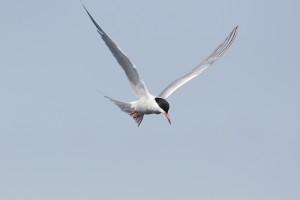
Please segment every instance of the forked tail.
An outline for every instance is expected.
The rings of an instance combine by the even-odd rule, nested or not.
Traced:
[[[138,125],[138,127],[141,123],[143,119],[144,115],[145,114],[141,114],[135,113],[133,109],[131,108],[132,104],[133,103],[127,102],[116,100],[107,96],[103,96],[107,98],[120,108],[122,111],[130,115],[135,121]]]

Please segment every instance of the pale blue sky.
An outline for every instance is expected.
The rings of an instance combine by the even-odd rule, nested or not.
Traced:
[[[260,0],[242,1],[223,1],[219,0],[205,1],[188,0],[184,1],[90,0],[84,1],[91,14],[111,37],[127,54],[137,66],[150,91],[157,95],[168,84],[197,65],[219,45],[237,24],[241,27],[234,43],[223,56],[201,75],[178,90],[168,100],[170,104],[171,127],[163,115],[146,116],[138,129],[134,121],[96,91],[97,89],[114,98],[129,101],[134,100],[134,96],[123,72],[99,36],[79,1],[46,1],[31,0],[27,1],[1,1],[0,6],[0,67],[0,200],[7,200],[174,200],[283,200],[300,200],[300,104],[300,64],[299,59],[300,45],[300,1],[264,1]]]

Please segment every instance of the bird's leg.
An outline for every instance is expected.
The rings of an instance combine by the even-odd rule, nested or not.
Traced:
[[[134,110],[129,113],[131,117],[132,116],[135,120],[136,119],[140,118],[143,114],[138,114],[134,111],[136,110]]]
[[[139,115],[134,116],[135,119],[139,118],[143,115],[141,114]]]

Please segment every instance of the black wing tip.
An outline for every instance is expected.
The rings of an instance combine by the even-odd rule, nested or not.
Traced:
[[[233,42],[237,34],[239,28],[238,24],[233,30],[231,34],[233,37],[231,41],[231,44]]]
[[[236,32],[239,28],[239,25],[237,25],[234,29]]]
[[[232,30],[232,34],[233,32],[235,36],[236,35],[239,28],[239,25],[235,26],[236,27]]]
[[[102,36],[105,35],[104,31],[102,30],[98,24],[91,15],[87,9],[82,1],[82,0],[79,1],[81,2],[83,7],[93,23],[96,27],[97,28],[97,32]]]
[[[88,12],[82,0],[80,0],[81,3],[85,10]]]

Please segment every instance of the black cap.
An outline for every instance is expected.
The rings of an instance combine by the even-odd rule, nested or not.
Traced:
[[[157,97],[156,99],[155,97],[155,100],[161,109],[162,108],[167,114],[169,109],[169,104],[165,99]]]

